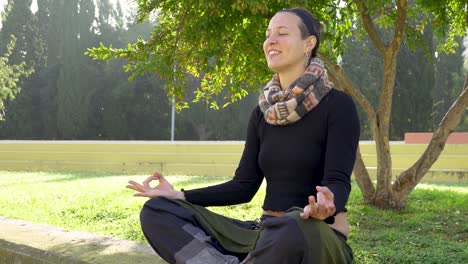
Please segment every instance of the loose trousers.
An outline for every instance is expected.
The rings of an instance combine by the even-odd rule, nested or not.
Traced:
[[[293,210],[280,217],[265,217],[259,221],[242,221],[225,217],[198,206],[182,201],[163,198],[154,198],[147,201],[141,210],[140,219],[143,232],[150,245],[168,263],[184,264],[218,264],[222,263],[231,264],[263,264],[267,263],[276,264],[304,264],[317,263],[332,264],[351,263],[353,259],[352,252],[342,235],[338,234],[322,221],[314,219],[303,220],[299,216],[300,210]]]

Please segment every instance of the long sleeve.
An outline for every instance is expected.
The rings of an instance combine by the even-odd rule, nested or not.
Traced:
[[[236,170],[234,178],[228,182],[208,187],[184,191],[187,201],[203,206],[218,206],[238,204],[248,202],[252,199],[258,190],[262,182],[264,176],[258,164],[258,159],[260,144],[257,130],[258,128],[259,118],[263,118],[257,106],[252,113],[249,121],[244,149],[237,169]]]
[[[351,189],[351,175],[355,160],[357,147],[359,143],[360,129],[358,115],[354,104],[351,98],[346,94],[342,93],[338,93],[331,105],[329,113],[327,117],[327,125],[328,129],[327,134],[325,158],[324,171],[324,177],[321,184],[328,187],[333,192],[335,203],[337,213],[344,211]]]

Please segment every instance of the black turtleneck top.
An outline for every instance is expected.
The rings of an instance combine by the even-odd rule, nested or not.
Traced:
[[[320,102],[316,107],[295,123],[283,126],[267,124],[258,106],[252,112],[248,126],[244,150],[238,167],[232,180],[218,185],[197,189],[184,191],[187,201],[203,206],[216,206],[229,205],[249,202],[254,196],[265,177],[267,184],[266,195],[262,208],[265,210],[284,211],[294,206],[303,207],[308,204],[308,196],[316,194],[316,186],[326,186],[333,192],[336,209],[336,213],[346,211],[345,207],[351,189],[350,180],[360,133],[359,121],[356,109],[350,96],[333,88]]]

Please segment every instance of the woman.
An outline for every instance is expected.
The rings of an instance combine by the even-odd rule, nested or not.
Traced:
[[[359,123],[355,107],[349,96],[332,88],[322,64],[316,56],[320,41],[320,24],[306,9],[294,8],[280,11],[272,18],[266,31],[266,38],[263,47],[268,66],[275,74],[259,98],[259,106],[254,109],[249,122],[245,146],[239,165],[232,180],[218,185],[192,190],[176,191],[164,177],[156,173],[140,184],[130,180],[127,187],[138,192],[134,195],[152,198],[144,206],[141,213],[141,225],[148,242],[161,257],[171,263],[352,263],[352,252],[347,243],[348,225],[345,206],[350,192],[350,179],[359,138]],[[248,202],[253,198],[264,178],[268,183],[260,221],[241,221],[224,217],[208,211],[204,206],[221,206]],[[148,184],[154,180],[160,182],[153,189]]]

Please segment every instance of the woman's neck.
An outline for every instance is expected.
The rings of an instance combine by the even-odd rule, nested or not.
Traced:
[[[281,88],[283,91],[288,89],[292,83],[302,76],[303,76],[305,69],[304,67],[298,67],[297,69],[291,70],[287,72],[278,72],[279,76],[280,84],[281,84]]]

